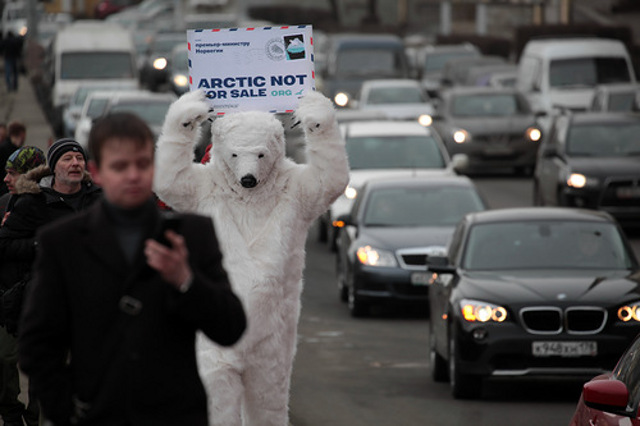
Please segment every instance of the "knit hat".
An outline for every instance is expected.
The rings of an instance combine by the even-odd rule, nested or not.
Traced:
[[[33,146],[23,146],[12,153],[6,162],[5,169],[9,169],[14,170],[18,173],[23,174],[32,169],[38,166],[45,164],[46,161],[44,153],[41,149]]]
[[[49,167],[51,171],[55,171],[55,166],[58,160],[67,152],[72,151],[81,153],[86,161],[87,157],[85,151],[79,143],[73,139],[68,138],[64,138],[58,140],[51,145],[47,154],[47,160]]]

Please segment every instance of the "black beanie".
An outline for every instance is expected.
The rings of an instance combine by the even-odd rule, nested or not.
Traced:
[[[87,159],[85,151],[79,143],[73,139],[69,138],[64,138],[56,141],[49,149],[47,155],[47,162],[51,171],[55,171],[55,166],[57,162],[64,153],[71,151],[77,152],[81,153],[86,161]]]

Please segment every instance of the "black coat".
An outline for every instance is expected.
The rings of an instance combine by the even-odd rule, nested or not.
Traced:
[[[147,266],[142,252],[133,266],[127,263],[103,204],[98,202],[87,210],[43,228],[38,234],[39,241],[34,280],[28,288],[19,337],[19,361],[40,401],[42,412],[58,426],[67,425],[72,414],[73,397],[90,404],[85,420],[78,423],[82,425],[207,426],[207,402],[196,364],[195,343],[196,331],[201,330],[212,340],[223,346],[234,344],[244,332],[246,321],[241,303],[232,291],[225,272],[211,219],[196,215],[181,215],[181,224],[177,231],[185,238],[194,275],[192,287],[184,295],[161,279],[157,273]],[[138,314],[126,314],[118,306],[125,293],[143,304]]]
[[[60,198],[59,194],[52,190],[50,186],[51,172],[47,166],[40,166],[21,176],[16,183],[17,194],[12,198],[7,208],[10,212],[0,228],[0,257],[2,264],[0,271],[0,287],[7,289],[22,278],[26,272],[29,272],[35,258],[35,234],[40,227],[77,211],[82,210],[93,204],[101,198],[101,188],[95,185],[87,174],[82,184],[83,189],[77,206],[69,204]]]

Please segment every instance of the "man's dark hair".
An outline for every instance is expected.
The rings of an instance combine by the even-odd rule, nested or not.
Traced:
[[[143,148],[150,142],[155,148],[154,136],[150,128],[143,120],[133,113],[123,113],[110,114],[99,118],[93,123],[88,140],[89,156],[99,167],[101,160],[101,152],[107,140],[114,139],[128,139],[133,141],[137,147]]]
[[[25,132],[26,132],[26,127],[22,122],[18,121],[13,121],[8,124],[7,131],[7,135],[10,136],[16,136],[20,135]]]

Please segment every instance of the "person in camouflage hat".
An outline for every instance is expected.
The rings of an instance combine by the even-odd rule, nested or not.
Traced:
[[[0,208],[3,217],[11,195],[16,193],[16,182],[20,176],[37,167],[46,164],[46,158],[44,152],[40,149],[34,146],[23,146],[12,153],[6,162],[5,167],[6,174],[3,180],[10,192],[0,197]]]

